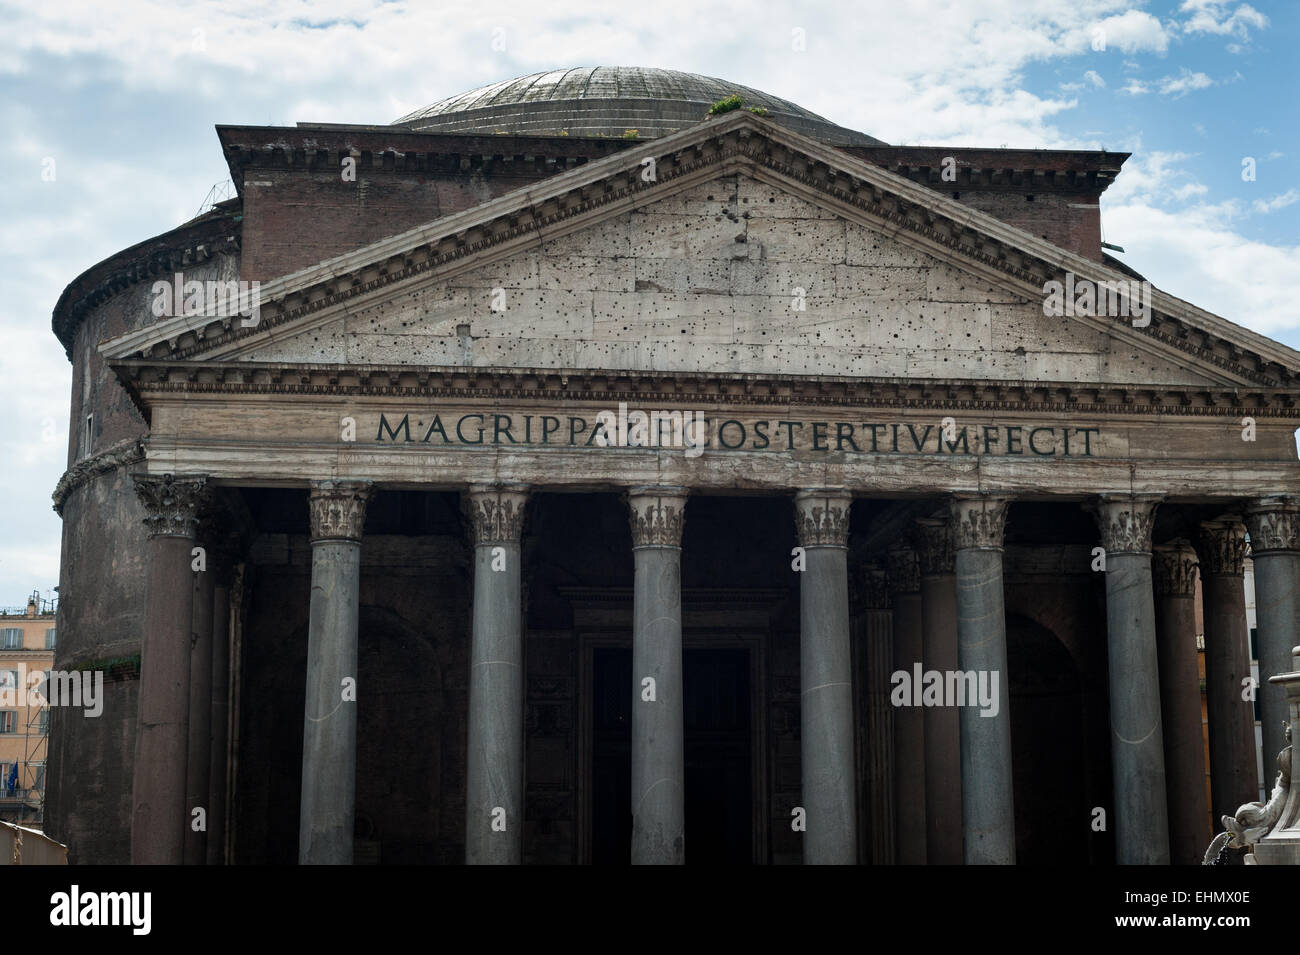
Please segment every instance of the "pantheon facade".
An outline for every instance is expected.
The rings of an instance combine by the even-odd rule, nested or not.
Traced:
[[[237,195],[184,225],[113,255],[70,283],[52,323],[74,369],[67,471],[53,494],[64,524],[56,668],[106,671],[103,715],[58,708],[52,722],[47,829],[83,863],[1174,863],[1200,861],[1217,819],[1258,795],[1253,703],[1259,697],[1267,772],[1285,743],[1281,674],[1300,639],[1300,469],[1295,440],[1300,353],[1149,285],[1102,247],[1099,202],[1126,153],[891,146],[761,91],[673,71],[607,67],[553,71],[474,90],[383,125],[217,126]],[[1254,559],[1260,682],[1252,684],[1242,564]],[[1195,620],[1203,612],[1210,759],[1204,760]],[[741,108],[709,112],[735,93]]]

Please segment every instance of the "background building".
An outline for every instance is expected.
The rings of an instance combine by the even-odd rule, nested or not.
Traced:
[[[29,706],[28,686],[21,681],[21,674],[48,673],[53,663],[57,639],[55,620],[55,601],[44,601],[37,592],[32,595],[24,608],[5,608],[0,611],[0,690],[10,688],[14,694],[0,706],[0,818],[40,827],[43,818],[50,708],[44,705]]]

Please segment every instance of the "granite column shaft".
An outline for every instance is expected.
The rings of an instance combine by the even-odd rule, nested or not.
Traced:
[[[956,498],[952,506],[957,596],[958,668],[987,681],[990,691],[996,678],[996,713],[986,716],[983,708],[968,700],[960,709],[962,804],[964,857],[966,864],[1011,864],[1015,862],[1015,828],[1006,633],[1003,582],[1003,532],[1009,501],[999,497]]]
[[[523,851],[524,803],[524,652],[522,606],[522,566],[521,537],[528,492],[521,486],[472,487],[466,500],[474,547],[474,595],[471,646],[468,729],[466,862],[470,864],[521,864]]]
[[[190,817],[186,804],[191,642],[193,622],[194,586],[191,562],[199,510],[208,496],[204,478],[175,479],[168,475],[135,478],[136,491],[145,508],[149,537],[147,601],[145,610],[132,797],[131,859],[133,864],[182,864]]]
[[[801,748],[802,789],[807,827],[804,837],[804,864],[854,864],[857,860],[857,829],[852,680],[849,633],[847,542],[852,498],[843,490],[801,490],[796,496],[796,520],[799,544],[804,550],[806,568],[802,575],[800,612]]]
[[[361,538],[366,506],[373,490],[369,483],[325,481],[312,485],[309,502],[312,558],[299,836],[299,864],[351,864],[353,857],[356,755],[358,656]]]
[[[637,487],[628,493],[634,560],[632,754],[631,794],[633,817],[631,860],[633,864],[679,865],[685,863],[685,763],[683,661],[681,622],[681,546],[687,496],[685,489],[672,487]]]
[[[1107,643],[1116,861],[1120,864],[1169,864],[1169,836],[1151,555],[1151,531],[1157,502],[1130,496],[1103,497],[1096,510],[1104,550],[1108,633]]]

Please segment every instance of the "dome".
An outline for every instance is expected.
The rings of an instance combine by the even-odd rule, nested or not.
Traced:
[[[403,116],[392,124],[420,132],[621,138],[627,130],[636,130],[640,138],[657,138],[704,120],[710,105],[732,94],[740,94],[746,105],[766,108],[774,120],[798,132],[833,145],[882,145],[880,140],[837,125],[789,101],[722,79],[669,70],[633,67],[588,67],[537,73],[485,86],[441,101]]]

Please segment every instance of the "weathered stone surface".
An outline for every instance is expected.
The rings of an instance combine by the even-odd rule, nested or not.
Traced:
[[[747,371],[835,374],[902,374],[984,378],[1181,382],[1204,381],[1176,364],[1128,353],[1116,362],[1111,337],[1072,319],[1044,317],[1040,301],[1022,300],[937,258],[867,228],[837,218],[815,204],[740,175],[721,178],[444,282],[433,281],[382,305],[370,305],[335,323],[258,347],[257,359],[416,364],[448,364],[691,370],[737,367],[732,358],[737,345],[771,346],[745,356]],[[609,348],[622,340],[642,345],[632,352]],[[465,341],[456,329],[471,326]]]

